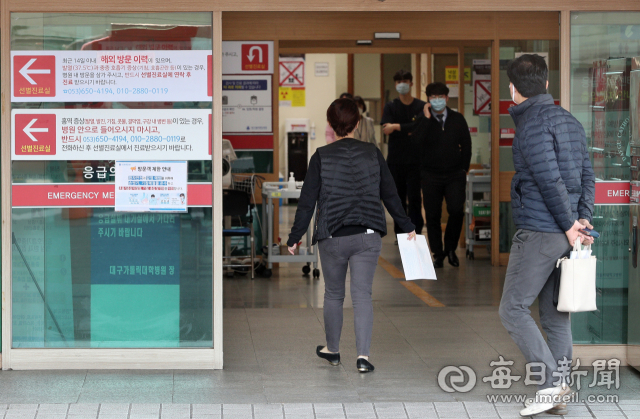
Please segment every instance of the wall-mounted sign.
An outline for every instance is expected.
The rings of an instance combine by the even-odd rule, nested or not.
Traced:
[[[281,57],[279,63],[279,70],[280,78],[279,85],[282,87],[305,87],[305,59],[301,57]]]
[[[12,207],[39,208],[45,207],[52,208],[86,207],[115,207],[115,183],[88,182],[86,183],[66,183],[62,184],[48,183],[21,183],[12,185]],[[212,203],[212,183],[189,183],[187,187],[188,207],[210,207]]]
[[[625,182],[611,181],[601,181],[595,183],[595,205],[615,205],[630,204],[630,191],[631,189],[629,180]]]
[[[12,160],[119,160],[123,159],[158,160],[200,160],[210,155],[211,109],[157,109],[153,110],[125,109],[13,109],[12,114],[11,139],[12,143]]]
[[[303,87],[299,88],[291,87],[279,87],[279,106],[288,107],[302,107],[306,106],[306,89]]]
[[[187,212],[188,193],[187,188],[187,161],[117,161],[116,165],[115,188],[115,212]]]
[[[11,51],[12,102],[140,102],[211,101],[212,85],[211,51],[203,50],[171,51]]]
[[[477,115],[491,115],[491,79],[487,80],[474,80],[474,113]]]
[[[445,80],[447,84],[458,84],[459,71],[458,66],[445,66]],[[464,67],[464,83],[471,83],[471,67]]]
[[[273,74],[274,70],[273,65],[274,60],[273,49],[273,41],[224,41],[222,44],[222,70],[223,74]]]
[[[223,132],[272,132],[272,88],[271,84],[272,76],[261,76],[225,75],[223,79],[222,92]]]
[[[501,128],[500,131],[499,147],[512,147],[515,136],[516,129],[512,128]]]
[[[316,62],[315,65],[315,77],[328,77],[329,75],[329,63],[327,62]]]

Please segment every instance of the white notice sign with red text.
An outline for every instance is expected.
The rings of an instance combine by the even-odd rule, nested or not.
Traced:
[[[206,160],[210,155],[211,110],[207,109],[105,109],[17,109],[12,111],[11,139],[12,143],[12,160],[119,160],[123,159],[158,160]]]
[[[11,98],[12,102],[139,102],[212,101],[212,52],[205,50],[176,50],[131,51],[11,51],[11,58]]]
[[[117,161],[116,165],[115,188],[115,212],[187,212],[187,161]]]

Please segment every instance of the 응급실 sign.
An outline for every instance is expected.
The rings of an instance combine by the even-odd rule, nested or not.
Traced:
[[[12,102],[139,102],[212,101],[212,52],[207,50],[173,50],[123,51],[106,50],[102,51],[11,51],[11,98]]]

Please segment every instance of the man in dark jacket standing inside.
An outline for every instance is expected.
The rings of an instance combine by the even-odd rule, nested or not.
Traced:
[[[400,70],[393,76],[399,97],[385,105],[381,121],[384,134],[389,136],[387,163],[395,183],[397,191],[403,206],[415,227],[416,234],[420,234],[424,225],[422,214],[420,190],[420,144],[410,135],[414,128],[416,119],[423,115],[424,102],[412,96],[411,91],[413,77],[409,71]],[[394,230],[396,234],[403,233],[401,226],[394,221]]]
[[[512,99],[517,105],[508,109],[516,124],[516,133],[513,144],[513,157],[516,173],[511,184],[511,199],[514,222],[518,229],[514,235],[499,312],[503,324],[524,355],[527,361],[540,375],[536,396],[520,413],[523,417],[546,412],[565,415],[567,406],[561,399],[571,391],[566,383],[566,363],[572,360],[572,337],[569,313],[559,312],[553,303],[554,281],[550,276],[558,260],[569,251],[576,240],[582,240],[583,245],[594,242],[584,229],[591,226],[595,195],[595,176],[589,159],[584,129],[570,113],[554,103],[552,96],[547,94],[548,70],[544,59],[537,55],[525,54],[510,63],[507,71]],[[528,308],[538,297],[541,324],[547,335],[546,343]]]
[[[446,256],[453,267],[459,266],[459,261],[455,253],[463,225],[466,182],[466,173],[469,169],[472,151],[469,128],[463,115],[447,107],[449,89],[444,83],[430,83],[425,90],[429,101],[424,108],[424,117],[420,118],[412,135],[421,142],[421,181],[428,237],[430,248],[434,255],[434,267],[441,268]],[[443,249],[441,221],[443,198],[446,203],[449,216],[445,232]]]

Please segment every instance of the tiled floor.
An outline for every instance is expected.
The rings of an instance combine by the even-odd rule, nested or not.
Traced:
[[[307,418],[517,418],[521,404],[492,404],[487,396],[532,395],[536,387],[524,385],[523,378],[507,389],[495,389],[482,378],[491,377],[496,369],[489,364],[501,357],[515,363],[510,367],[513,375],[525,376],[524,359],[502,325],[497,312],[505,269],[491,267],[486,249],[477,249],[475,262],[465,261],[461,252],[461,266],[457,269],[447,265],[438,272],[438,281],[416,281],[419,286],[446,306],[430,307],[404,287],[401,282],[379,266],[374,281],[374,328],[371,359],[377,370],[369,374],[359,374],[355,367],[356,356],[352,309],[348,286],[341,346],[342,364],[334,367],[316,357],[315,346],[324,343],[322,304],[323,281],[301,276],[301,265],[282,264],[271,279],[238,277],[225,280],[224,309],[224,371],[0,371],[0,419],[27,418],[118,418]],[[613,417],[640,418],[640,374],[629,368],[620,368],[620,389],[587,386],[592,382],[593,370],[582,381],[581,397],[611,395],[618,396],[618,403],[571,405],[569,417]],[[446,366],[472,368],[477,378],[475,387],[467,392],[445,392],[438,383],[439,373]],[[382,257],[401,269],[398,251],[390,235],[383,240]]]
[[[485,402],[407,402],[381,402],[379,403],[316,403],[272,404],[105,404],[30,404],[0,405],[0,419],[192,419],[394,419],[505,419],[520,418],[519,411],[522,406],[514,404],[492,404]],[[535,418],[607,419],[616,417],[633,419],[640,418],[640,402],[621,402],[604,406],[581,403],[570,405],[568,416],[539,415]]]

